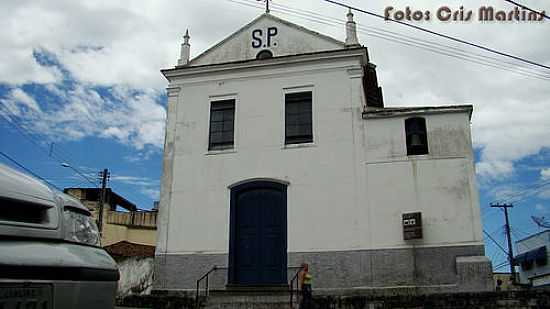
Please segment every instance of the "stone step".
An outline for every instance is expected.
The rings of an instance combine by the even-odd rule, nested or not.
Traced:
[[[279,287],[252,287],[254,288],[248,287],[228,287],[225,289],[212,289],[209,291],[211,296],[232,296],[253,295],[260,296],[265,295],[269,296],[274,295],[289,295],[289,291],[288,286],[283,286]]]
[[[287,286],[282,287],[230,288],[219,290],[211,290],[209,296],[205,298],[204,307],[206,309],[251,309],[255,308],[262,309],[290,309],[290,293]],[[292,299],[294,304],[293,308],[297,309],[297,299],[295,294]]]
[[[243,290],[245,289],[232,290],[211,290],[207,299],[208,303],[213,304],[240,303],[289,303],[290,297],[290,292],[286,289],[263,289],[251,289]]]
[[[210,296],[206,298],[207,303],[212,304],[237,303],[287,303],[288,305],[290,299],[288,295],[261,295],[263,296],[257,295],[242,295],[240,296]]]
[[[297,303],[291,307],[288,302],[257,302],[247,303],[243,302],[241,303],[228,303],[212,304],[208,303],[202,308],[205,309],[298,309]]]

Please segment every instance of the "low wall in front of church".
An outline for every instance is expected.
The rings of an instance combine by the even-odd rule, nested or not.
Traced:
[[[288,279],[292,278],[300,264],[306,261],[310,266],[310,271],[313,276],[313,287],[316,293],[329,293],[334,294],[335,290],[342,289],[402,288],[406,290],[412,287],[426,293],[435,292],[489,291],[493,289],[493,284],[491,263],[484,255],[484,247],[481,245],[422,247],[414,248],[363,250],[312,252],[288,252]],[[224,289],[227,281],[227,272],[228,254],[168,254],[155,256],[155,275],[154,290],[182,290],[195,291],[196,281],[215,265],[220,268],[210,275],[209,282],[210,289]]]

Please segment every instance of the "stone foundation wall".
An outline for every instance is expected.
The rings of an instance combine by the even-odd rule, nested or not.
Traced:
[[[123,297],[134,294],[150,294],[153,282],[153,276],[154,262],[152,257],[120,257],[116,259],[120,274],[120,279],[118,283],[117,297]]]
[[[288,279],[292,278],[296,271],[295,267],[304,262],[309,263],[315,290],[320,292],[325,291],[329,292],[333,289],[351,288],[418,287],[425,289],[439,289],[443,286],[448,286],[448,291],[489,291],[493,289],[492,271],[490,262],[484,255],[484,246],[449,246],[442,247],[395,249],[296,253],[298,252],[288,252]],[[161,255],[155,257],[155,275],[154,290],[194,290],[198,279],[215,265],[224,266],[211,275],[209,284],[212,289],[225,289],[227,277],[227,254],[194,254],[190,255]]]
[[[462,293],[398,296],[378,298],[371,298],[363,296],[334,296],[314,297],[315,309],[387,309],[391,308],[408,309],[457,309],[461,308],[510,309],[537,309],[550,308],[550,290],[544,290],[533,290],[501,292]]]
[[[378,297],[358,296],[314,296],[314,309],[321,309],[437,309],[483,308],[488,309],[543,309],[550,308],[550,289],[538,289],[536,290],[472,293],[460,293],[425,295],[409,295]],[[137,308],[170,309],[196,309],[193,297],[180,296],[152,295],[150,296],[131,296],[118,301],[118,306]],[[274,303],[268,305],[264,304],[265,309],[288,309],[288,303]],[[252,308],[252,304],[242,304],[226,305],[225,309],[241,309]],[[209,308],[208,305],[202,308]]]

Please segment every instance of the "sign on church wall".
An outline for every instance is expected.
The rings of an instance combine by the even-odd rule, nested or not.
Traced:
[[[421,212],[417,212],[413,213],[404,213],[402,216],[403,234],[404,240],[422,239],[423,235],[422,230],[422,225]]]

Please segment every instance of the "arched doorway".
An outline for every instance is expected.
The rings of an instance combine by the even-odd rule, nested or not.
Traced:
[[[286,185],[278,182],[259,180],[243,183],[231,188],[230,217],[229,277],[227,282],[231,285],[276,285],[287,284],[287,210]]]

